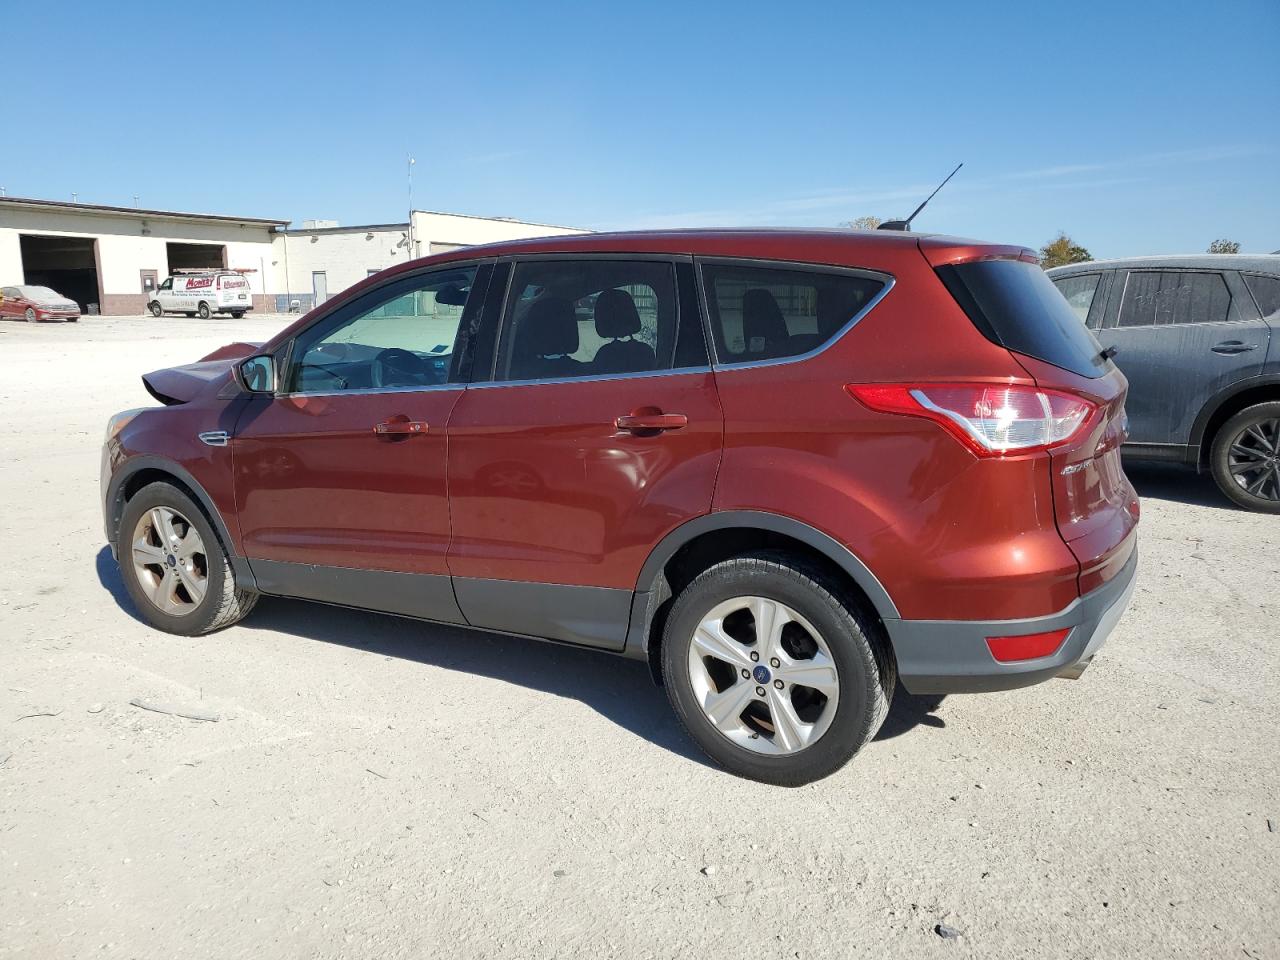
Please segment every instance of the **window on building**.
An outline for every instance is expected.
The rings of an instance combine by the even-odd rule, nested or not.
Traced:
[[[1128,276],[1118,323],[1124,327],[1228,321],[1232,315],[1230,292],[1221,274],[1214,272],[1131,271]]]
[[[882,280],[847,274],[730,264],[704,263],[702,268],[718,362],[728,364],[784,358],[807,353],[830,342],[885,287]]]

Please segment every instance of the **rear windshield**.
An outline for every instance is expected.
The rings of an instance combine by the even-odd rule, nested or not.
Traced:
[[[1014,352],[1032,357],[1084,376],[1094,378],[1101,376],[1109,369],[1109,361],[1100,356],[1101,346],[1039,266],[1025,261],[1000,259],[940,267],[937,272],[953,296],[979,330],[990,340]]]

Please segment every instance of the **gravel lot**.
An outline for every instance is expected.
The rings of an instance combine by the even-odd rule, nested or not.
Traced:
[[[641,665],[593,653],[270,598],[242,625],[197,641],[154,633],[134,617],[102,537],[97,481],[101,435],[110,412],[149,403],[138,374],[196,358],[231,339],[266,339],[285,318],[224,320],[86,318],[74,326],[0,326],[0,815],[0,957],[885,957],[1280,957],[1280,696],[1280,520],[1231,509],[1207,480],[1171,470],[1134,470],[1144,507],[1141,578],[1129,612],[1085,677],[1003,694],[898,699],[882,735],[838,776],[793,792],[735,779],[702,762]],[[195,722],[131,707],[133,697],[217,713],[219,722]]]

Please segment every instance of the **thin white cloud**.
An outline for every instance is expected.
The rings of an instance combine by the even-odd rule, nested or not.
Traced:
[[[1267,153],[1272,151],[1260,147],[1245,145],[1219,145],[1209,147],[1159,152],[1100,162],[1066,164],[1005,174],[995,179],[1018,180],[1030,180],[1049,179],[1084,173],[1171,164],[1212,162]]]
[[[599,225],[603,229],[674,229],[697,226],[733,227],[819,224],[833,226],[870,212],[885,218],[905,215],[932,192],[937,183],[920,183],[877,190],[862,190],[851,187],[827,189],[796,197],[765,200],[753,205],[640,214],[630,219]],[[934,212],[949,200],[996,191],[1021,193],[1091,189],[1150,181],[1150,176],[1138,175],[1142,170],[1165,165],[1210,162],[1275,152],[1267,148],[1244,145],[1222,145],[1210,147],[1158,152],[1115,160],[1063,164],[967,180],[962,173],[933,204]],[[1080,174],[1115,173],[1081,179]]]

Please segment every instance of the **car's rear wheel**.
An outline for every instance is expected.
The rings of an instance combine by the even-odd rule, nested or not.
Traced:
[[[185,311],[184,316],[188,318],[194,318],[195,314],[196,313],[190,312],[186,312]]]
[[[1234,415],[1217,431],[1211,451],[1211,465],[1214,478],[1222,492],[1236,504],[1249,510],[1268,513],[1280,513],[1280,400],[1253,405]]]
[[[663,663],[665,681],[673,707],[689,734],[711,758],[736,775],[780,785],[799,786],[838,771],[878,730],[888,710],[897,674],[875,620],[865,614],[839,583],[822,572],[783,554],[761,553],[724,561],[703,572],[677,596],[664,630]]]
[[[163,313],[163,309],[158,302],[152,302],[149,306],[149,310],[153,317],[160,318]]]
[[[32,308],[28,307],[25,311],[24,316],[26,321],[32,323],[37,322],[37,316],[36,311]]]
[[[244,311],[232,311],[231,314],[232,318],[237,320],[244,317]]]
[[[204,302],[200,302],[198,309],[198,314],[200,318],[206,320],[211,317],[211,311],[209,305]]]
[[[117,550],[122,579],[142,618],[163,631],[188,636],[202,635],[233,624],[247,615],[257,601],[254,593],[239,589],[225,549],[213,528],[197,504],[181,490],[163,481],[144,486],[126,505],[120,525]]]

